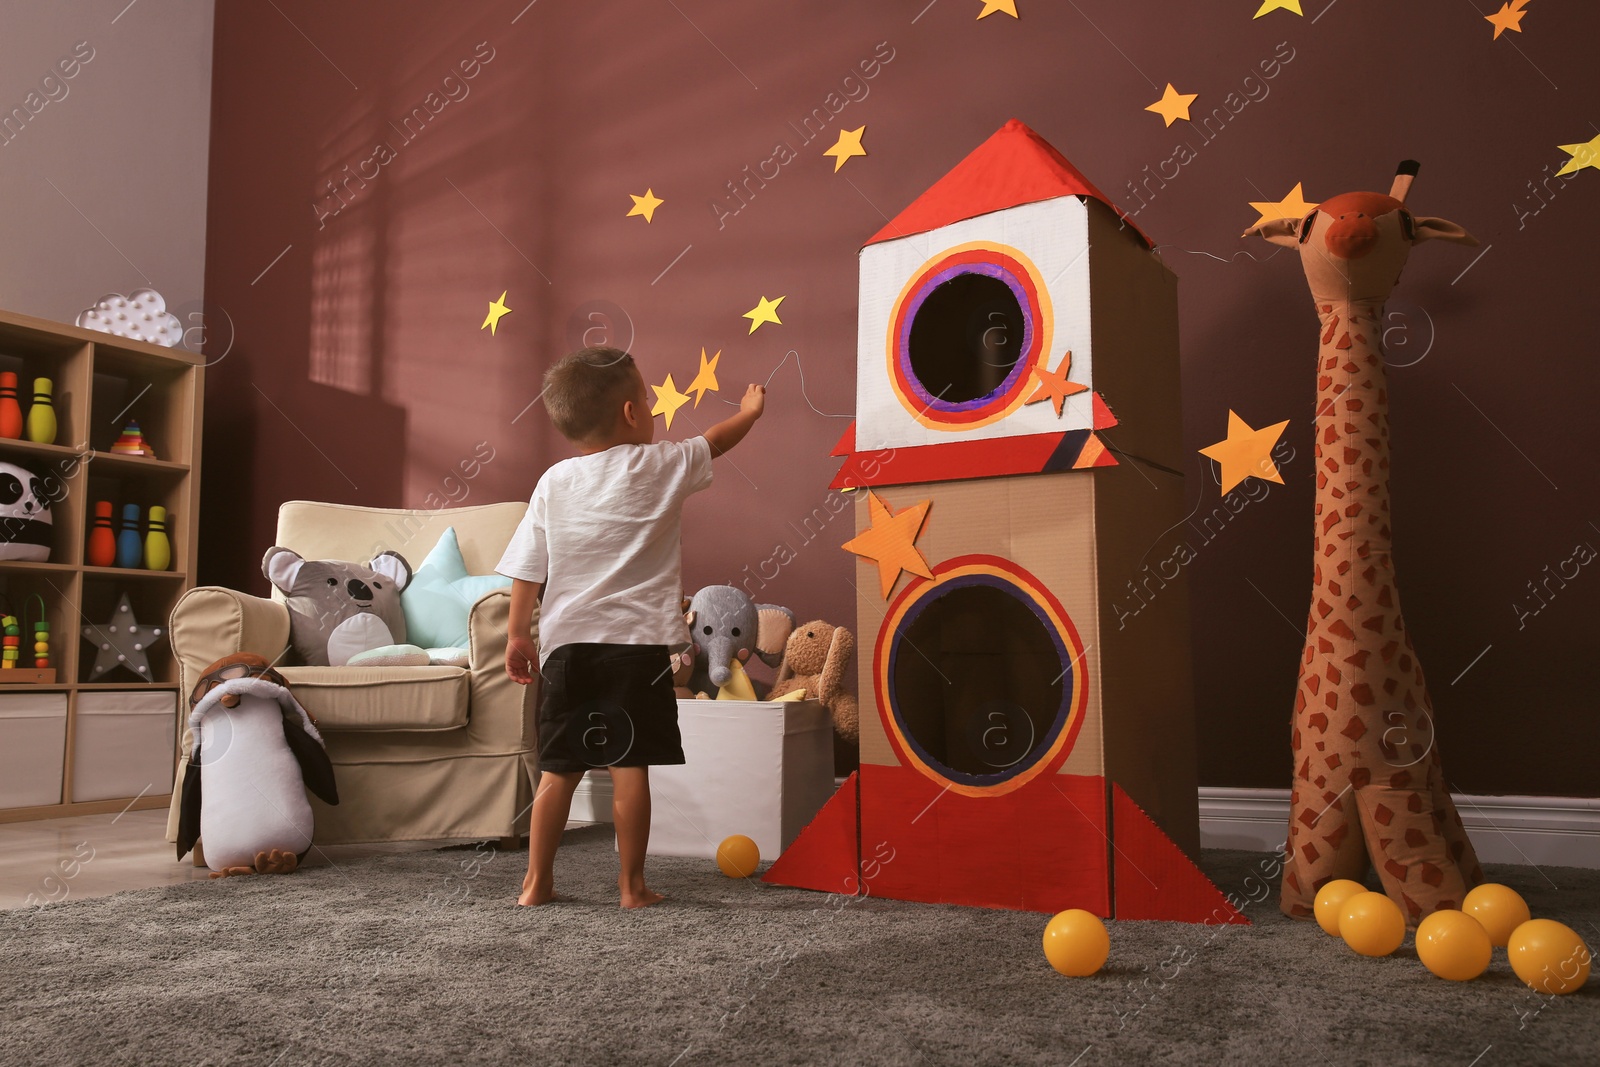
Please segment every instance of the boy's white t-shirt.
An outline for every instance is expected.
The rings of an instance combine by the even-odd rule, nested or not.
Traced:
[[[553,649],[569,643],[599,643],[682,646],[689,640],[682,610],[681,547],[681,507],[688,496],[711,486],[713,475],[710,445],[702,435],[686,441],[618,445],[599,453],[562,460],[549,468],[537,483],[526,514],[495,570],[506,576],[544,584],[538,627],[541,668]]]

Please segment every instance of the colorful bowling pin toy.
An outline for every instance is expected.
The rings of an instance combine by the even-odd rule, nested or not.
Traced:
[[[51,444],[55,442],[57,431],[57,420],[52,401],[52,381],[47,378],[35,378],[33,386],[33,400],[27,416],[27,438],[34,443]]]
[[[0,437],[19,440],[23,435],[24,420],[17,396],[18,381],[15,372],[0,372]]]
[[[144,564],[146,569],[161,571],[169,569],[172,557],[170,541],[166,529],[166,510],[160,506],[153,506],[149,509],[147,534],[145,539]]]
[[[117,538],[115,566],[125,568],[138,568],[143,558],[143,543],[138,531],[139,519],[139,507],[135,504],[125,504],[122,513],[121,528]]]
[[[114,565],[116,561],[116,538],[112,526],[112,505],[110,501],[98,501],[95,505],[95,511],[93,525],[88,542],[87,561],[91,566],[106,567]]]

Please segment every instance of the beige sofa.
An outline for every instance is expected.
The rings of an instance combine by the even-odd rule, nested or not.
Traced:
[[[504,671],[509,592],[497,591],[477,600],[470,617],[469,667],[279,667],[298,700],[317,720],[335,771],[341,804],[331,807],[312,796],[318,844],[411,840],[500,838],[526,833],[536,762],[535,723],[536,687],[515,685]],[[469,574],[490,574],[526,510],[526,503],[500,503],[444,510],[408,511],[295,501],[280,507],[276,542],[310,559],[366,560],[384,550],[398,551],[416,569],[448,527],[454,527]],[[207,666],[226,655],[250,651],[282,664],[289,637],[289,614],[275,589],[271,600],[215,586],[195,588],[183,596],[172,613],[169,636],[179,663],[182,704]],[[175,841],[180,794],[193,738],[185,725],[166,838]]]

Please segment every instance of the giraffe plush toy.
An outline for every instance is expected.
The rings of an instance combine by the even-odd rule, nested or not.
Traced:
[[[1389,195],[1352,191],[1323,202],[1304,217],[1265,220],[1246,232],[1298,252],[1321,322],[1315,428],[1316,479],[1313,590],[1293,721],[1294,788],[1280,908],[1291,917],[1311,918],[1316,891],[1333,878],[1363,879],[1370,862],[1412,926],[1435,910],[1460,907],[1466,891],[1482,880],[1481,870],[1447,788],[1434,738],[1433,710],[1423,673],[1402,618],[1391,553],[1387,387],[1381,343],[1384,306],[1415,243],[1434,238],[1472,246],[1479,243],[1456,223],[1411,214],[1404,204],[1419,165],[1402,162]]]

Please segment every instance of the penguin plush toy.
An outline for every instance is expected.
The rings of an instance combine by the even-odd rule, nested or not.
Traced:
[[[310,848],[315,824],[306,789],[330,805],[338,802],[333,769],[314,721],[292,695],[285,680],[260,656],[242,652],[223,658],[209,667],[191,695],[190,727],[195,737],[182,788],[176,855],[181,858],[200,842],[199,852],[214,877],[240,874],[293,872]]]

